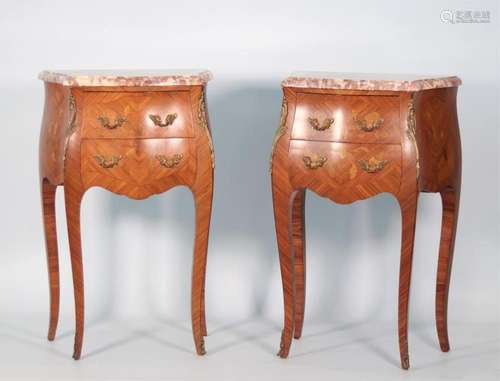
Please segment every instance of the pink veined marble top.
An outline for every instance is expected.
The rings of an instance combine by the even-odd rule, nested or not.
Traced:
[[[372,74],[350,73],[318,72],[294,72],[282,82],[282,86],[287,87],[313,88],[359,90],[406,91],[417,91],[437,88],[456,87],[462,84],[461,79],[455,76],[437,76],[415,75],[393,74]]]
[[[157,86],[196,85],[205,85],[212,77],[211,72],[206,70],[181,69],[177,70],[76,70],[43,71],[39,74],[38,78],[46,82],[58,83],[64,86],[76,87],[83,86]]]

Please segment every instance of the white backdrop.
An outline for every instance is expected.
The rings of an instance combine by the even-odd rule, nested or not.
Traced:
[[[272,139],[278,123],[281,99],[280,81],[292,70],[312,70],[385,73],[448,74],[461,76],[464,85],[459,89],[458,106],[463,148],[463,188],[450,298],[449,321],[497,323],[500,317],[499,254],[499,42],[498,3],[494,1],[442,1],[412,2],[390,1],[367,2],[297,1],[118,1],[16,1],[0,5],[0,119],[3,123],[0,156],[3,170],[0,202],[3,215],[0,224],[0,324],[32,317],[48,324],[48,289],[38,184],[38,140],[43,102],[43,87],[36,74],[43,69],[209,68],[216,78],[208,84],[208,105],[216,156],[215,190],[206,287],[207,315],[209,322],[236,322],[259,316],[282,325],[282,295],[273,220],[268,161]],[[179,188],[139,203],[93,188],[84,198],[82,217],[87,324],[105,319],[132,319],[145,316],[188,321],[194,213],[191,194],[185,189]],[[305,330],[311,321],[396,321],[400,234],[400,215],[396,201],[386,194],[347,206],[336,205],[309,192],[307,198],[308,275]],[[439,196],[423,194],[420,198],[412,286],[411,323],[432,322],[434,314],[434,294],[441,212]],[[62,291],[61,320],[68,328],[73,324],[73,299],[62,191],[57,196]],[[445,24],[439,19],[442,9],[468,9],[490,10],[491,24]]]

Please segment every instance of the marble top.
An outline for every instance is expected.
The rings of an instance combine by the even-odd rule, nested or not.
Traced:
[[[357,90],[409,91],[418,91],[436,88],[455,87],[461,85],[461,79],[455,76],[410,75],[398,74],[339,73],[331,72],[294,72],[281,83],[285,87],[314,88],[336,89]]]
[[[64,86],[76,87],[83,86],[162,86],[191,85],[205,85],[212,77],[211,72],[206,70],[184,69],[177,70],[172,70],[65,70],[43,71],[39,74],[38,78],[46,82],[58,83]]]

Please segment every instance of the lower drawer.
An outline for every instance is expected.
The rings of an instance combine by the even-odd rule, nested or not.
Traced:
[[[81,152],[81,166],[83,187],[88,188],[94,186],[101,186],[115,193],[122,194],[135,199],[145,198],[153,194],[160,193],[175,185],[190,185],[194,180],[196,169],[196,153],[193,139],[169,138],[171,139],[125,139],[121,140],[99,139],[88,139],[82,141]]]
[[[291,140],[289,154],[289,175],[293,188],[308,188],[322,196],[330,198],[339,203],[348,203],[370,197],[382,192],[399,193],[401,178],[401,146],[394,144],[361,144],[318,142]]]

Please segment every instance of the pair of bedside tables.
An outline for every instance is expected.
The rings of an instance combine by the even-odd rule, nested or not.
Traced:
[[[443,204],[443,215],[436,288],[436,318],[439,341],[442,351],[449,351],[447,328],[447,302],[458,210],[461,179],[461,153],[456,106],[457,87],[462,83],[457,77],[436,78],[363,76],[327,73],[296,73],[283,82],[284,95],[280,123],[273,142],[270,167],[275,220],[284,297],[284,324],[279,353],[284,358],[288,356],[292,338],[300,338],[304,319],[305,293],[305,228],[304,213],[306,188],[337,203],[347,204],[386,192],[393,194],[399,202],[402,214],[402,238],[399,293],[399,342],[402,368],[409,369],[407,330],[409,293],[418,193],[423,192],[440,192]],[[193,334],[197,354],[205,354],[204,338],[207,334],[204,301],[205,273],[213,187],[214,153],[205,100],[205,87],[211,75],[208,71],[186,71],[131,72],[42,72],[40,77],[45,83],[45,106],[40,141],[40,179],[50,287],[50,306],[49,341],[55,338],[59,307],[59,277],[55,212],[55,193],[57,186],[64,186],[65,199],[75,301],[76,323],[74,359],[81,357],[84,325],[84,299],[80,220],[81,199],[86,190],[95,186],[135,199],[143,199],[181,184],[189,187],[194,195],[196,225],[193,263],[191,309]]]

